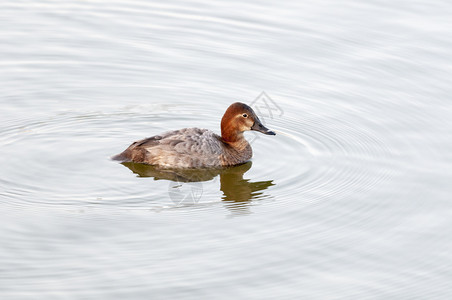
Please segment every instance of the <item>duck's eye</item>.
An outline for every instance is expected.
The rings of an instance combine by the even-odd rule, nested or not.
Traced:
[[[245,112],[242,116],[245,118],[249,117],[248,116]]]

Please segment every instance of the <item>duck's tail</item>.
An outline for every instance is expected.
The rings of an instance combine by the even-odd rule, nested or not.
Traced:
[[[129,149],[127,149],[121,153],[115,155],[110,158],[113,160],[124,162],[128,162],[132,160],[131,154],[129,150],[128,152]]]

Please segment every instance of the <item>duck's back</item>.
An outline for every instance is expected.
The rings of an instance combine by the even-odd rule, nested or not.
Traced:
[[[139,163],[144,163],[166,167],[187,168],[214,167],[222,165],[220,157],[223,152],[223,147],[221,137],[209,130],[196,128],[187,128],[178,130],[171,131],[135,142],[128,147],[125,151],[112,158],[123,161],[131,161]]]

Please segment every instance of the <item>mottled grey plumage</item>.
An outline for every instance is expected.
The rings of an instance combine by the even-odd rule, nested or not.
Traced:
[[[196,128],[186,128],[178,130],[171,131],[158,135],[134,142],[123,152],[113,157],[114,160],[129,161],[158,165],[162,167],[190,168],[211,167],[216,167],[241,163],[250,159],[252,155],[251,147],[248,144],[249,151],[240,154],[227,144],[223,142],[220,136],[209,130]]]

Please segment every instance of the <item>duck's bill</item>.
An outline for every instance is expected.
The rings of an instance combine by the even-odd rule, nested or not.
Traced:
[[[276,135],[276,133],[275,132],[270,130],[263,125],[258,121],[256,121],[251,128],[251,130],[259,131],[260,132],[267,135]]]

